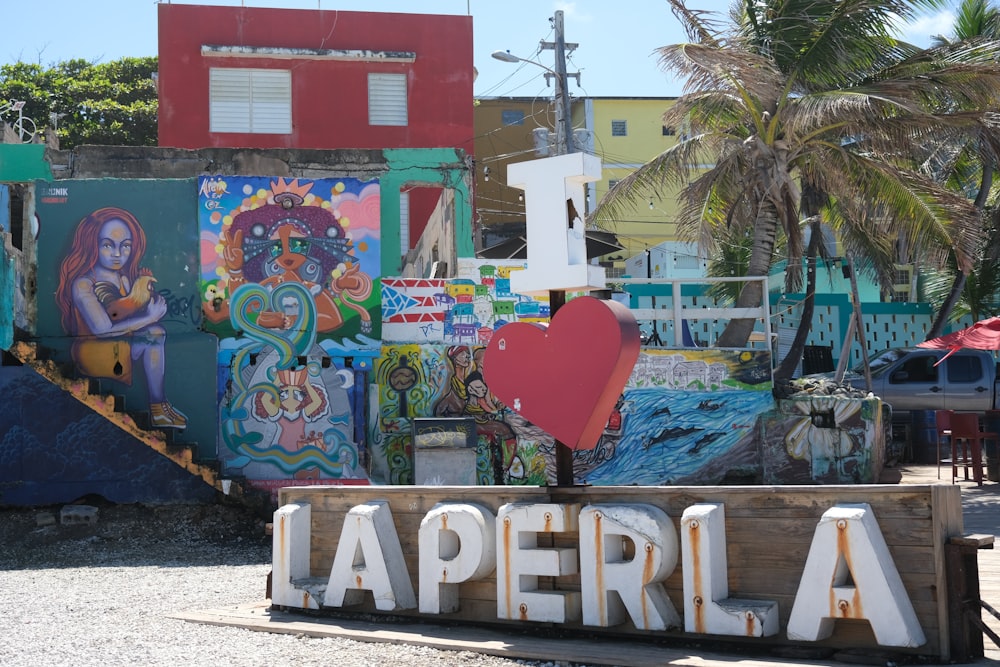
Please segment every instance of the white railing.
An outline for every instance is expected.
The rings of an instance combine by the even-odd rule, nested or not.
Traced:
[[[656,322],[665,320],[673,323],[674,345],[683,346],[683,320],[699,320],[710,319],[721,320],[744,319],[755,319],[763,323],[763,332],[755,332],[750,341],[774,341],[770,318],[770,309],[767,277],[755,277],[683,278],[616,278],[609,282],[624,285],[671,285],[671,292],[668,304],[657,305],[655,299],[663,297],[657,296],[638,298],[653,298],[653,308],[629,308],[639,322]],[[683,304],[681,290],[684,284],[709,285],[726,282],[753,282],[761,282],[762,304],[758,307],[746,308],[724,307],[688,307]]]

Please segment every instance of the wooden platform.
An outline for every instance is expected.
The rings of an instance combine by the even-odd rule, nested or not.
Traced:
[[[835,654],[828,650],[829,658],[822,661],[790,659],[772,655],[740,653],[727,654],[711,652],[693,646],[677,647],[607,639],[551,639],[465,626],[448,626],[406,622],[394,623],[357,621],[268,610],[268,604],[263,603],[180,613],[170,617],[202,624],[239,627],[244,629],[281,634],[301,634],[313,637],[338,637],[364,642],[404,644],[457,652],[467,651],[513,659],[548,661],[557,664],[578,663],[592,665],[617,665],[625,667],[719,667],[723,666],[764,667],[776,665],[810,667],[835,661]]]

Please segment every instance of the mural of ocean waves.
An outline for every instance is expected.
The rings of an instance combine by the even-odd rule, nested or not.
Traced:
[[[622,436],[615,446],[614,455],[584,475],[587,483],[597,485],[670,485],[680,479],[695,475],[710,462],[726,455],[752,433],[758,416],[773,405],[771,392],[747,391],[695,392],[658,389],[626,389],[621,410],[624,422]]]

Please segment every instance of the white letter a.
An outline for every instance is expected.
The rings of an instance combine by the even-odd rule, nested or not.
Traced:
[[[416,608],[417,603],[388,503],[384,501],[373,501],[351,508],[345,517],[324,600],[324,605],[337,607],[361,603],[363,590],[371,590],[377,609],[385,611]]]
[[[878,644],[883,646],[916,647],[923,645],[926,640],[906,591],[870,506],[866,504],[851,504],[834,507],[825,512],[817,526],[787,626],[788,639],[814,641],[828,637],[832,634],[835,620],[839,618],[861,619],[869,621]]]

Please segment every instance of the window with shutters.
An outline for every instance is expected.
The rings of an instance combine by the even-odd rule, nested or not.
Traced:
[[[369,124],[377,126],[406,126],[408,122],[406,76],[402,74],[368,73]]]
[[[403,255],[406,255],[407,251],[411,249],[410,240],[410,201],[409,192],[405,191],[401,191],[399,200],[400,206],[400,245]]]
[[[210,133],[290,134],[292,129],[291,98],[291,72],[286,70],[223,68],[210,68]]]

